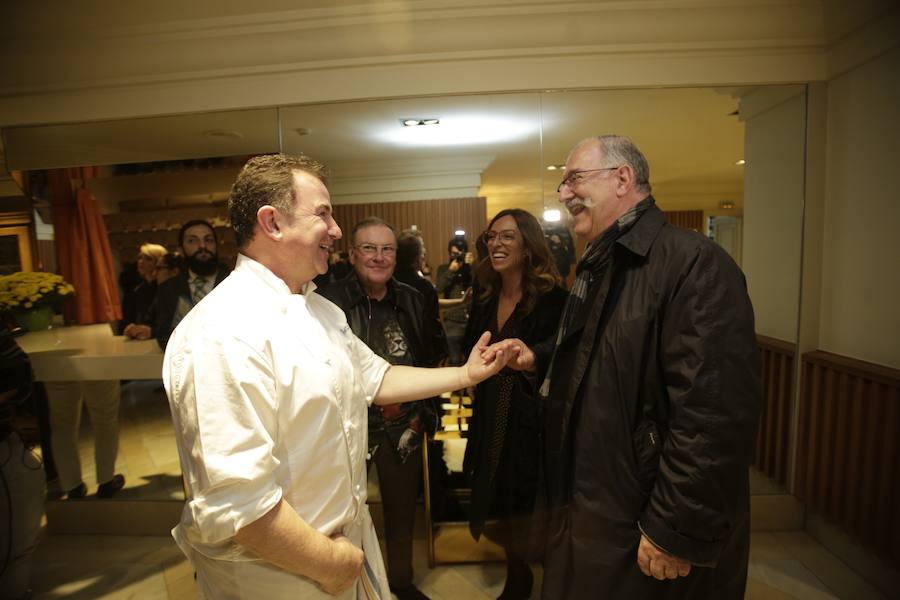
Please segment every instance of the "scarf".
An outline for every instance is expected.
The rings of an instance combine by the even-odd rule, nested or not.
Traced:
[[[627,232],[645,211],[654,204],[653,196],[649,196],[633,206],[621,216],[594,241],[587,246],[576,267],[576,278],[565,305],[558,330],[554,351],[549,364],[545,378],[539,390],[540,398],[544,400],[548,399],[553,370],[559,346],[582,309],[591,283],[601,280],[612,259],[612,249],[616,241]]]

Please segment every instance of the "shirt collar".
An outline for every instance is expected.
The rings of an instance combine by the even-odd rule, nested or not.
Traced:
[[[293,295],[287,284],[267,267],[261,263],[245,255],[239,253],[237,257],[235,268],[235,272],[245,272],[251,274],[259,279],[274,292],[280,295],[284,295],[289,296]],[[306,294],[312,291],[307,284],[302,293]],[[312,289],[316,288],[313,283]]]

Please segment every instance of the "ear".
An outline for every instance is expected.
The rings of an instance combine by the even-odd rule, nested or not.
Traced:
[[[265,205],[257,210],[257,223],[260,233],[276,241],[280,241],[283,236],[279,222],[281,216],[277,209],[270,205]]]
[[[624,196],[634,188],[635,180],[635,173],[633,167],[627,164],[623,164],[616,173],[617,181],[617,194],[620,196]]]

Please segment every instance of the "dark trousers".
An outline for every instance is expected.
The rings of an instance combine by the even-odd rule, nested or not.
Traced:
[[[385,523],[385,537],[387,552],[387,563],[388,577],[391,587],[401,587],[411,585],[413,576],[412,561],[412,544],[416,505],[422,473],[422,461],[420,451],[413,452],[405,462],[401,462],[396,451],[392,446],[386,435],[380,432],[379,447],[375,453],[374,460],[377,470]]]

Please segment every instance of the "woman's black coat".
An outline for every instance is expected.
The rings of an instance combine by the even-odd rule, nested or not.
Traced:
[[[470,419],[464,469],[472,487],[471,503],[469,512],[470,530],[477,540],[483,530],[485,519],[532,513],[536,493],[537,472],[540,453],[541,410],[536,397],[536,382],[534,377],[524,373],[507,371],[515,375],[503,451],[495,475],[491,480],[488,466],[491,438],[495,423],[497,395],[495,382],[488,380],[477,386],[473,403],[473,415]],[[525,315],[523,301],[518,304],[509,318],[519,320],[518,338],[542,355],[541,347],[553,348],[559,319],[568,294],[564,289],[557,287],[539,298],[531,312]],[[496,294],[483,303],[479,301],[480,291],[476,287],[473,291],[472,307],[465,337],[466,356],[495,317],[499,300]]]

